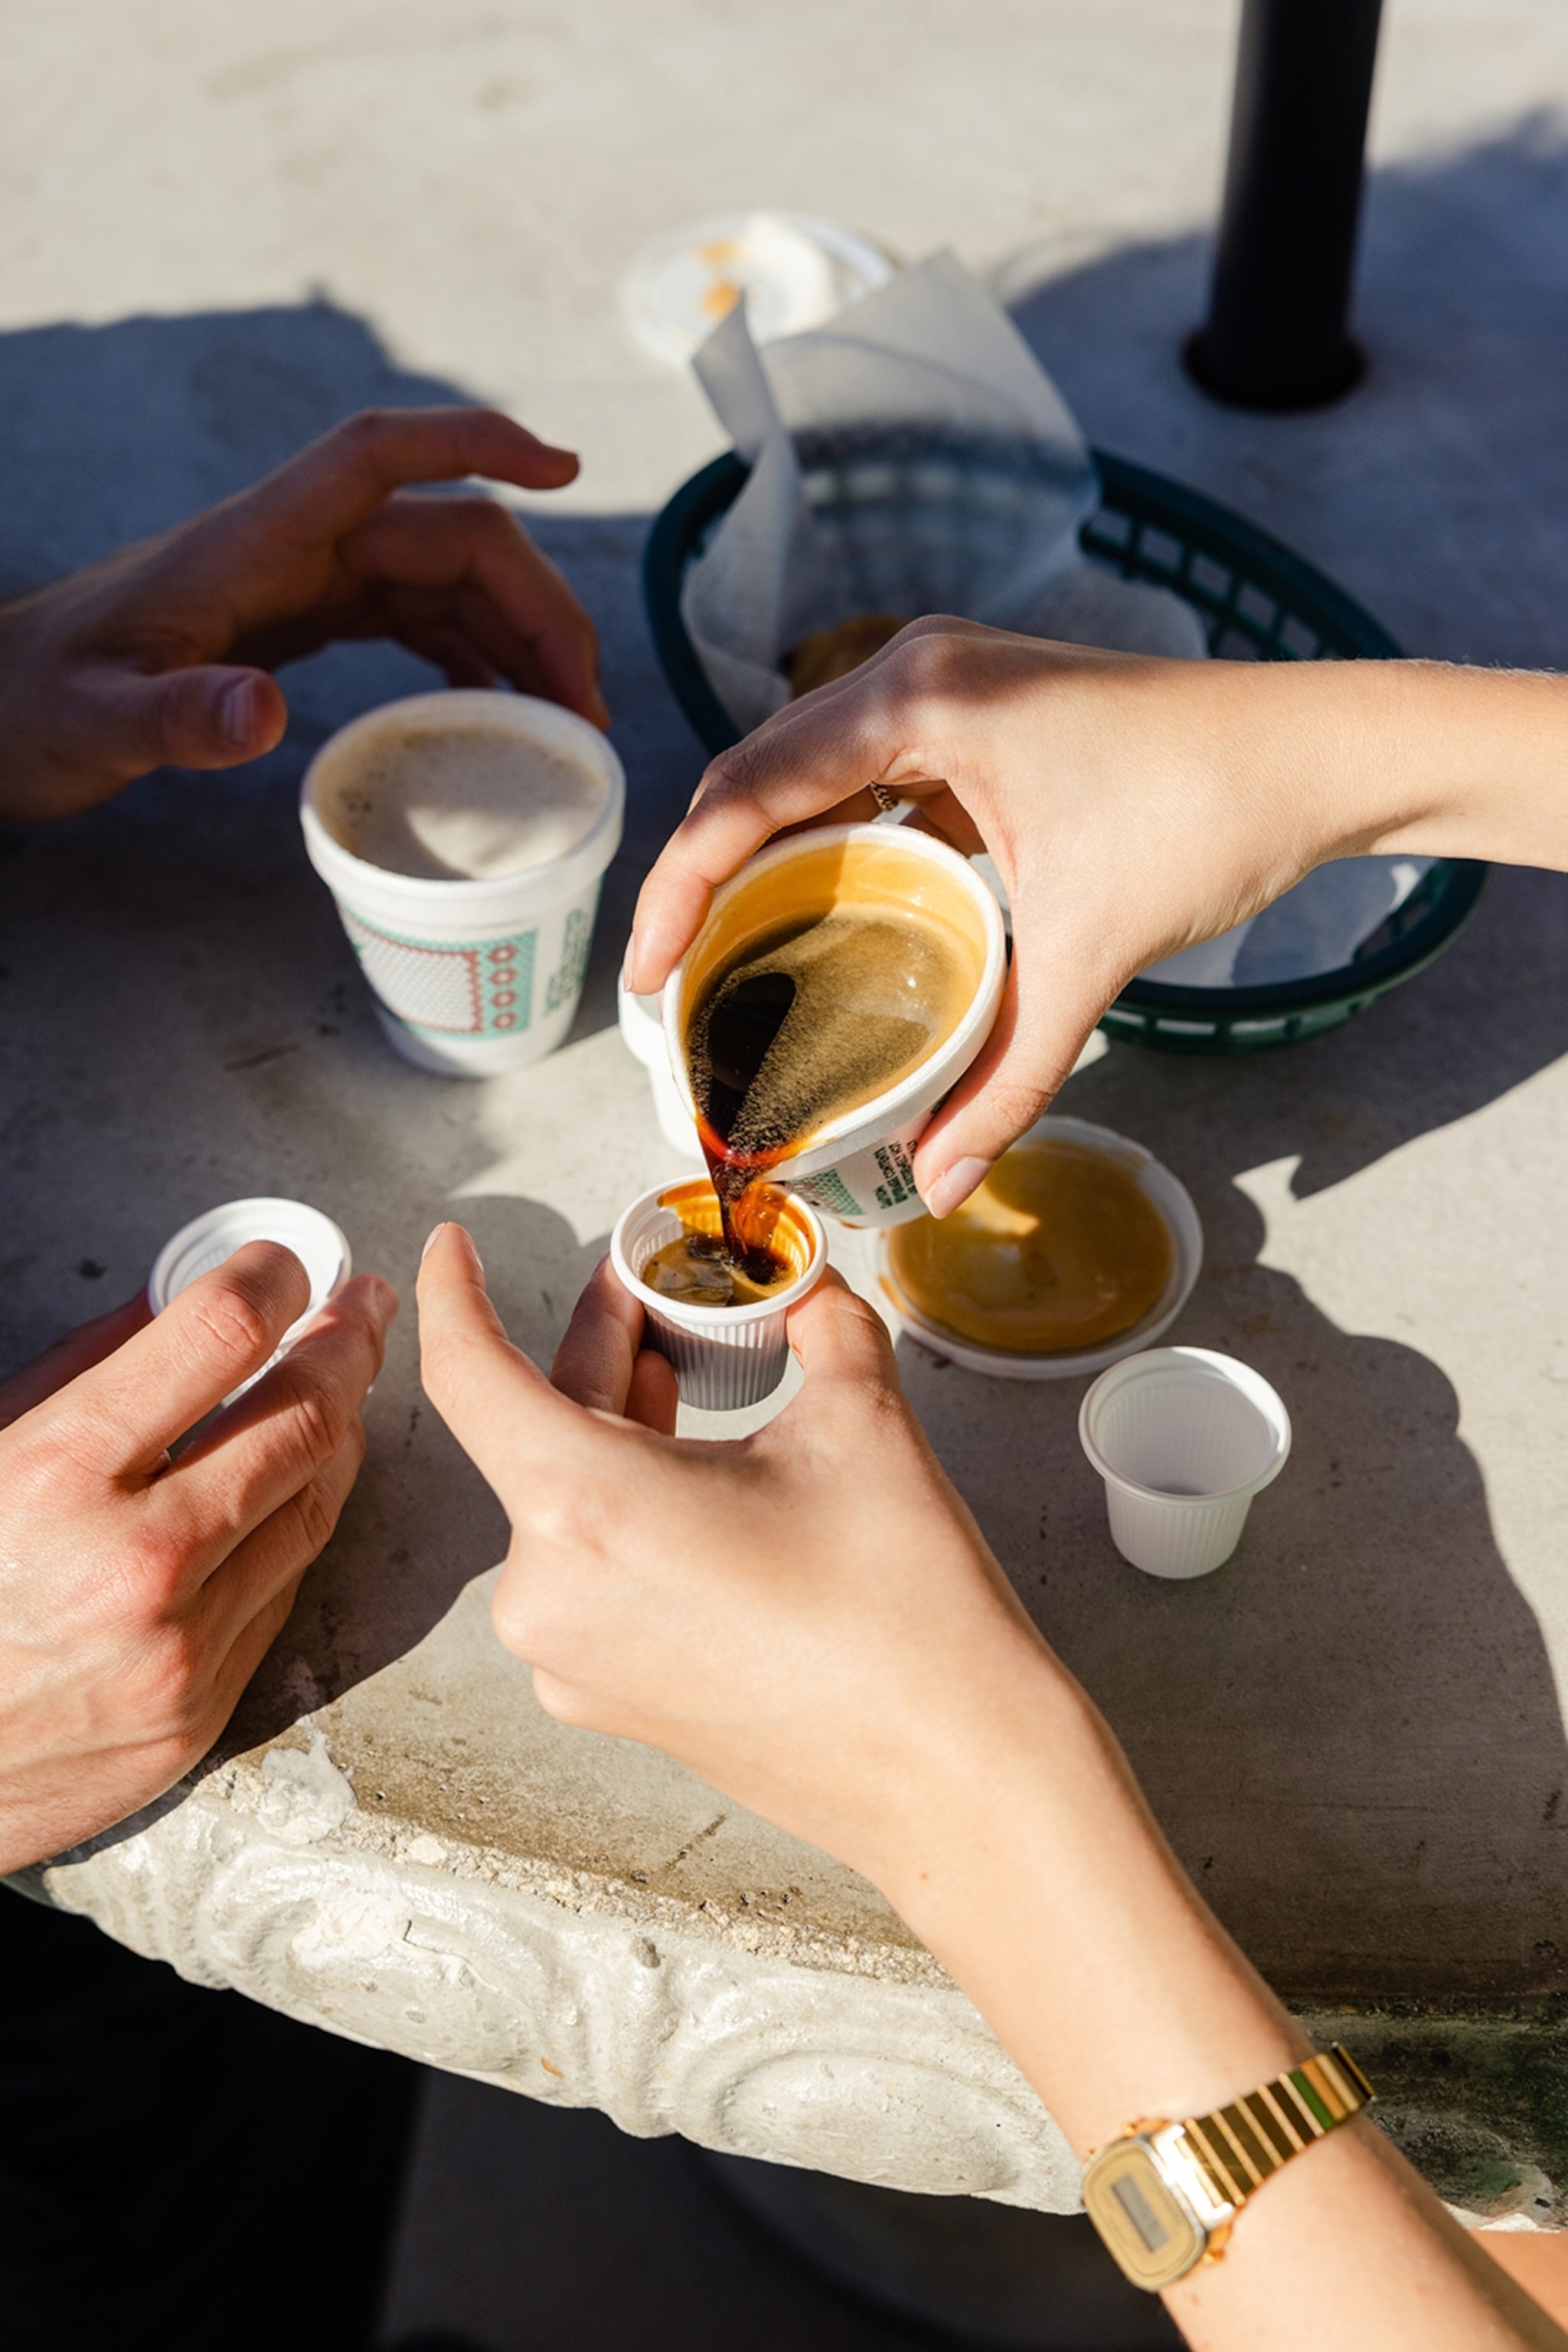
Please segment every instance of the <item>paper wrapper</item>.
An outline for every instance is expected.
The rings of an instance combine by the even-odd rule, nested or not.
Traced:
[[[1003,309],[952,256],[941,254],[843,310],[827,328],[755,347],[739,304],[698,353],[694,367],[718,415],[752,474],[684,582],[682,616],[718,698],[747,732],[790,698],[781,660],[803,637],[864,613],[951,614],[1007,628],[1128,650],[1198,656],[1206,649],[1197,615],[1170,592],[1125,582],[1080,557],[1077,530],[1099,500],[1093,461],[1075,420]]]
[[[718,698],[746,733],[790,699],[782,660],[804,637],[863,614],[950,614],[1030,635],[1138,653],[1201,659],[1207,644],[1196,612],[1170,591],[1125,581],[1080,555],[1077,531],[1099,501],[1094,463],[1075,419],[1001,305],[952,255],[942,253],[850,305],[824,328],[756,347],[740,303],[697,353],[695,369],[720,420],[752,468],[747,483],[686,575],[680,605],[687,629]],[[1339,969],[1412,891],[1431,860],[1363,857],[1322,866],[1269,908],[1221,938],[1162,961],[1145,976],[1188,986],[1249,986]]]

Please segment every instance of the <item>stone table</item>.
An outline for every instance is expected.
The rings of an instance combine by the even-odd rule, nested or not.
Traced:
[[[1181,1855],[1238,1940],[1301,2011],[1358,2050],[1416,2159],[1459,2208],[1556,2226],[1568,2171],[1563,2083],[1568,2051],[1568,1767],[1556,1679],[1568,1656],[1562,1541],[1568,1468],[1560,1439],[1568,1354],[1560,1178],[1568,1129],[1568,883],[1508,873],[1451,953],[1422,981],[1333,1036],[1244,1063],[1168,1059],[1113,1045],[1073,1077],[1063,1106],[1144,1139],[1193,1189],[1208,1237],[1205,1273],[1173,1337],[1241,1353],[1278,1383],[1296,1420],[1296,1454],[1226,1570],[1194,1586],[1158,1584],[1119,1561],[1074,1431],[1080,1384],[990,1383],[902,1345],[903,1372],[926,1427],[1037,1621],[1109,1713]],[[370,1403],[371,1454],[341,1528],[216,1755],[160,1804],[26,1882],[141,1950],[325,2026],[551,2102],[602,2106],[625,2127],[900,2186],[1070,2210],[1077,2173],[1064,2142],[978,2018],[868,1885],[645,1749],[551,1724],[489,1629],[486,1576],[505,1541],[494,1502],[420,1398],[409,1322]],[[163,1238],[203,1205],[251,1191],[296,1193],[340,1219],[360,1262],[408,1285],[426,1231],[448,1213],[472,1226],[513,1335],[546,1358],[621,1203],[671,1169],[642,1076],[614,1031],[611,992],[631,882],[672,812],[633,767],[634,819],[574,1041],[538,1068],[479,1085],[422,1076],[384,1049],[326,894],[304,864],[292,803],[312,723],[303,682],[294,740],[238,781],[163,774],[93,816],[7,844],[1,868],[7,1359],[133,1286]],[[350,702],[410,681],[390,657],[336,676]]]

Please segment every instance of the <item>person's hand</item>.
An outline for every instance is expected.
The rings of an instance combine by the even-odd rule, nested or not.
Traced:
[[[958,1205],[1001,1151],[1034,1121],[1071,1068],[1096,1021],[1130,979],[1154,960],[1234,927],[1326,857],[1392,845],[1413,804],[1383,746],[1416,665],[1162,661],[1044,642],[944,618],[915,623],[860,669],[789,706],[708,768],[691,811],[667,845],[641,892],[627,968],[627,984],[641,993],[658,989],[698,930],[712,891],[774,834],[806,824],[873,818],[872,781],[918,803],[920,821],[967,854],[986,848],[1011,898],[1015,955],[1007,993],[990,1041],[921,1139],[914,1167],[921,1195],[938,1215]],[[1441,761],[1419,767],[1416,790],[1433,789]]]
[[[32,822],[92,807],[156,765],[224,769],[274,749],[288,724],[285,697],[269,671],[339,638],[393,637],[438,666],[453,686],[509,685],[561,703],[605,727],[594,628],[563,578],[503,507],[485,497],[401,495],[405,485],[483,476],[534,489],[558,488],[575,478],[578,461],[494,411],[458,409],[367,412],[348,420],[257,485],[158,538],[129,549],[0,610],[0,720],[5,736],[0,815]]]
[[[419,1295],[425,1389],[501,1501],[513,1533],[493,1612],[502,1643],[531,1664],[540,1703],[559,1720],[658,1745],[731,1797],[868,1871],[894,1874],[915,1806],[929,1830],[963,1742],[984,1743],[1005,1713],[1005,1693],[1053,1664],[931,1451],[900,1391],[881,1319],[832,1273],[792,1315],[789,1333],[806,1383],[784,1412],[756,1434],[726,1444],[675,1439],[675,1375],[665,1359],[639,1347],[643,1314],[605,1262],[589,1283],[555,1360],[552,1383],[505,1338],[468,1234],[450,1223],[434,1234],[421,1267]]]
[[[266,1361],[309,1299],[308,1278],[295,1255],[275,1244],[254,1244],[184,1291],[153,1322],[142,1297],[76,1332],[0,1390],[0,1872],[18,1869],[106,1829],[171,1786],[213,1746],[248,1678],[288,1617],[303,1572],[329,1538],[363,1455],[360,1407],[380,1364],[396,1294],[375,1276],[357,1276],[323,1309],[288,1355],[171,1459],[170,1448]]]
[[[1034,1631],[904,1405],[880,1318],[830,1275],[789,1318],[805,1386],[761,1433],[729,1444],[679,1443],[671,1367],[641,1347],[642,1312],[603,1264],[584,1294],[548,1382],[505,1339],[468,1235],[449,1223],[431,1236],[420,1275],[426,1391],[507,1509],[513,1536],[493,1608],[500,1641],[531,1666],[541,1704],[563,1722],[659,1746],[724,1793],[868,1873],[972,1997],[1080,2153],[1105,2143],[1133,2116],[1198,2116],[1300,2063],[1311,2045],[1229,1942],[1165,1846],[1109,1729]],[[1185,2337],[1215,2352],[1560,2352],[1567,2341],[1468,2240],[1381,2134],[1357,2119],[1286,2168],[1237,2218],[1222,2263],[1197,2269],[1166,2293]]]

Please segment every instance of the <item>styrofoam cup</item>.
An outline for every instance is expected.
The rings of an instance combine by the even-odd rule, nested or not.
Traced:
[[[926,1213],[913,1178],[913,1151],[936,1107],[978,1055],[996,1019],[1006,978],[1006,935],[997,899],[967,858],[928,834],[877,823],[816,829],[765,847],[715,894],[702,929],[662,989],[662,1011],[668,1062],[689,1118],[697,1118],[684,1050],[685,1029],[695,1000],[717,958],[714,943],[741,920],[744,898],[785,866],[816,862],[818,868],[804,904],[821,890],[821,869],[851,850],[859,878],[854,902],[920,908],[959,923],[973,933],[980,961],[980,979],[964,1015],[921,1065],[893,1088],[822,1126],[798,1152],[769,1171],[769,1180],[844,1224],[858,1227],[891,1227]],[[781,914],[789,904],[786,892],[768,891]]]
[[[447,691],[397,700],[364,714],[333,735],[310,761],[301,792],[301,821],[310,861],[331,889],[344,928],[373,992],[381,1026],[398,1053],[422,1068],[447,1075],[479,1076],[532,1063],[564,1042],[581,995],[603,875],[621,842],[625,796],[624,771],[615,751],[597,730],[571,711],[535,698],[494,691]],[[585,833],[564,853],[511,874],[479,879],[429,879],[379,867],[345,848],[326,820],[335,795],[385,736],[452,732],[480,720],[488,730],[504,728],[516,735],[521,756],[532,746],[579,769],[595,786],[600,804]]]
[[[219,1266],[247,1243],[268,1241],[285,1245],[300,1260],[310,1284],[309,1304],[301,1316],[287,1329],[268,1362],[226,1398],[241,1395],[286,1353],[321,1307],[344,1285],[352,1272],[352,1247],[340,1227],[321,1212],[305,1203],[285,1198],[257,1196],[219,1204],[192,1220],[166,1242],[153,1265],[148,1286],[149,1305],[156,1315],[199,1277]]]
[[[1285,1406],[1272,1386],[1251,1368],[1223,1353],[1174,1346],[1127,1357],[1100,1375],[1085,1394],[1078,1422],[1084,1452],[1105,1483],[1111,1538],[1125,1559],[1147,1573],[1174,1579],[1199,1577],[1223,1565],[1237,1548],[1253,1497],[1279,1475],[1289,1454],[1292,1430]]]
[[[687,1108],[670,1066],[658,995],[637,995],[627,990],[623,974],[617,984],[617,1018],[622,1040],[637,1061],[647,1069],[660,1132],[672,1150],[701,1164],[703,1155],[696,1126]]]
[[[738,1410],[761,1402],[780,1384],[789,1361],[785,1321],[788,1310],[812,1291],[826,1267],[826,1244],[821,1223],[809,1205],[791,1196],[782,1209],[776,1238],[793,1252],[801,1269],[795,1279],[763,1300],[743,1307],[704,1308],[666,1297],[642,1283],[641,1271],[657,1251],[679,1237],[695,1210],[716,1202],[707,1179],[685,1177],[654,1188],[632,1202],[616,1222],[609,1250],[616,1275],[645,1308],[647,1343],[668,1357],[677,1370],[682,1402],[706,1411]]]

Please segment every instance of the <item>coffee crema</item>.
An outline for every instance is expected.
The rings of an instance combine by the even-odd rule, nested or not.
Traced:
[[[331,789],[319,814],[342,848],[383,870],[426,880],[485,880],[513,875],[564,856],[586,836],[605,805],[605,786],[590,770],[499,723],[455,719],[438,724],[423,720],[373,735],[351,768]]]
[[[929,871],[890,843],[886,849],[861,845],[781,862],[757,881],[754,908],[737,901],[690,991],[682,1037],[700,1138],[722,1213],[724,1237],[734,1264],[759,1280],[773,1219],[763,1180],[834,1121],[888,1093],[917,1071],[958,1027],[973,1001],[984,966],[984,940],[936,911]]]
[[[808,1269],[811,1254],[810,1233],[782,1191],[761,1184],[755,1208],[761,1239],[743,1265],[737,1261],[725,1237],[720,1199],[710,1183],[693,1179],[661,1194],[659,1204],[681,1219],[682,1233],[653,1253],[641,1267],[638,1278],[649,1289],[667,1298],[698,1307],[740,1307],[761,1303],[799,1279]]]
[[[1024,1355],[1068,1353],[1118,1338],[1141,1322],[1163,1295],[1175,1260],[1172,1238],[1163,1217],[1124,1162],[1088,1144],[1049,1136],[1012,1147],[966,1202],[944,1220],[921,1219],[889,1234],[889,1266],[899,1292],[928,1321],[984,1348]]]

